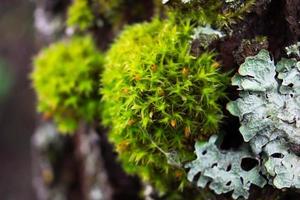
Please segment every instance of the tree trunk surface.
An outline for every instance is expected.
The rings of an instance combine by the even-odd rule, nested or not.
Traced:
[[[100,128],[89,127],[83,124],[73,136],[63,136],[57,132],[54,125],[50,123],[42,123],[32,138],[32,149],[34,172],[34,187],[39,200],[127,200],[141,199],[139,193],[144,186],[137,178],[126,175],[118,163],[112,147],[107,140],[106,131]],[[211,44],[210,48],[219,51],[218,59],[226,71],[230,70],[237,71],[239,65],[249,56],[257,54],[261,48],[266,48],[271,52],[276,62],[285,55],[284,48],[300,40],[300,0],[258,0],[254,9],[233,27],[231,34],[223,39]],[[70,2],[69,0],[38,0],[35,15],[37,45],[41,47],[63,37],[65,33],[64,21],[66,16],[66,9]],[[250,200],[300,200],[300,194],[296,191],[280,191],[267,186],[263,189],[252,187],[250,193]],[[228,117],[227,124],[222,127],[227,133],[224,143],[225,148],[238,146],[243,141],[238,130],[240,125],[238,119]],[[92,30],[100,48],[106,49],[115,36],[110,26],[99,29]],[[228,92],[233,100],[238,96],[237,91],[229,87]],[[227,200],[231,199],[229,195],[216,196],[216,200]],[[268,39],[262,43],[255,40],[256,36],[264,36]],[[141,20],[148,19],[154,11],[149,11]],[[145,0],[146,4],[153,10],[153,5]],[[158,199],[151,197],[152,191],[146,199]],[[202,50],[193,49],[196,54]],[[225,115],[229,115],[228,111],[224,110]],[[128,19],[129,23],[135,20]]]

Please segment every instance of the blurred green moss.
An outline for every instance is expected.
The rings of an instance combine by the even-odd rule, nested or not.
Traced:
[[[0,88],[0,102],[4,100],[8,95],[11,88],[13,79],[12,80],[12,75],[9,71],[8,69],[8,65],[5,61],[4,59],[0,58],[0,83],[1,81]]]
[[[76,129],[80,120],[82,119],[92,123],[96,119],[99,112],[99,102],[98,85],[97,80],[102,70],[103,64],[103,54],[97,50],[91,37],[88,36],[82,37],[77,36],[60,42],[55,43],[40,52],[38,56],[34,60],[34,70],[31,75],[33,81],[33,85],[37,93],[38,101],[38,111],[44,113],[45,118],[46,117],[54,118],[54,120],[57,124],[60,131],[66,133],[70,133]]]
[[[77,28],[82,31],[92,27],[95,18],[93,13],[91,9],[87,0],[74,0],[73,4],[69,7],[68,12],[67,25],[71,27],[71,26],[75,26]]]

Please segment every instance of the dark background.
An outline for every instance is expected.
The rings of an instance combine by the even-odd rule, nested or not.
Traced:
[[[36,117],[34,105],[34,94],[31,88],[29,77],[31,69],[31,59],[35,52],[34,37],[33,12],[34,8],[34,3],[29,0],[0,0],[0,62],[4,71],[0,71],[4,77],[0,81],[0,85],[9,85],[5,95],[0,99],[0,200],[31,200],[35,199],[33,194],[31,177],[30,136],[34,132]]]

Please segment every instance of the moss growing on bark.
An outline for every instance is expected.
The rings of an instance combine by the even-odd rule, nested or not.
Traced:
[[[256,2],[255,0],[235,1],[227,0],[229,1],[223,0],[218,1],[212,0],[207,0],[203,1],[195,0],[169,0],[167,1],[162,1],[169,7],[171,11],[176,13],[175,17],[179,20],[186,18],[199,24],[203,26],[209,24],[218,28],[222,28],[227,27],[241,19],[249,12]]]
[[[80,120],[85,120],[88,122],[92,122],[97,119],[97,116],[99,112],[99,102],[100,97],[98,93],[98,85],[97,80],[102,69],[103,63],[103,55],[96,48],[93,41],[90,37],[86,36],[87,37],[76,37],[53,44],[40,52],[34,60],[34,70],[31,76],[34,88],[36,90],[38,101],[38,111],[43,113],[48,118],[53,118],[56,123],[57,123],[59,131],[66,133],[71,133],[76,129]]]
[[[227,83],[227,75],[219,72],[219,64],[215,61],[213,52],[206,52],[197,57],[190,56],[190,36],[194,27],[187,22],[176,25],[171,21],[154,19],[151,23],[145,23],[127,27],[112,46],[107,55],[106,66],[102,78],[103,112],[102,119],[105,125],[111,128],[109,138],[115,145],[123,165],[128,172],[140,175],[143,179],[152,183],[162,192],[170,191],[175,194],[178,187],[183,188],[187,187],[184,169],[180,167],[183,162],[193,159],[192,148],[195,140],[202,140],[217,132],[223,115],[218,101],[225,97],[224,89]]]

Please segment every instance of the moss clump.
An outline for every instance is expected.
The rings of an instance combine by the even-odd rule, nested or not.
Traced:
[[[85,29],[91,28],[94,22],[95,18],[91,8],[90,7],[88,3],[88,0],[75,0],[71,6],[69,7],[68,12],[67,25],[71,27],[75,27],[82,31],[87,30]]]
[[[143,179],[151,182],[161,191],[171,191],[175,194],[179,186],[185,188],[186,184],[185,172],[179,167],[181,163],[192,159],[194,140],[203,139],[216,132],[222,119],[221,106],[217,103],[220,99],[225,97],[224,90],[227,83],[227,75],[219,72],[218,64],[214,58],[214,53],[206,52],[196,58],[190,55],[190,36],[194,27],[187,22],[180,25],[175,25],[169,21],[161,21],[156,19],[149,23],[145,23],[127,27],[112,46],[107,55],[106,66],[102,79],[103,108],[103,123],[112,128],[108,138],[115,144],[124,167],[128,172],[139,174]]]
[[[87,36],[85,37],[77,37],[64,41],[56,43],[45,49],[34,59],[34,70],[31,76],[33,81],[33,85],[37,93],[38,101],[38,110],[46,115],[44,116],[53,117],[60,131],[66,133],[74,131],[77,127],[78,122],[82,119],[91,122],[96,119],[99,109],[98,100],[99,102],[98,87],[98,81],[99,75],[102,70],[104,60],[102,55],[96,48],[91,38]]]

